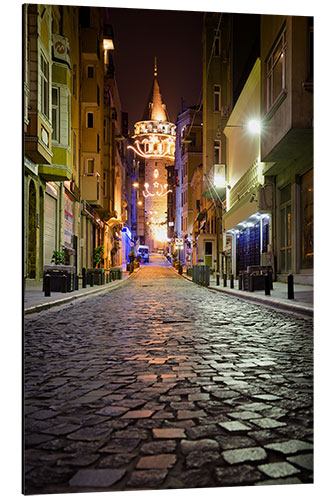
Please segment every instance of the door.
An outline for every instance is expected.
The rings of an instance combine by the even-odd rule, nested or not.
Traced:
[[[44,264],[50,264],[51,262],[53,253],[57,248],[56,228],[57,222],[56,212],[57,208],[57,200],[45,192],[44,215]]]
[[[212,241],[205,241],[205,265],[207,265],[211,267],[212,269],[213,257],[213,246]]]

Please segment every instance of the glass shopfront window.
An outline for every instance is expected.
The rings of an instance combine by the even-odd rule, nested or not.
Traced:
[[[313,264],[314,247],[313,228],[314,223],[313,218],[313,168],[300,178],[301,209],[301,268],[306,269],[313,269]]]
[[[282,273],[287,272],[291,270],[291,257],[292,247],[291,236],[292,224],[291,201],[291,184],[280,190],[280,272]]]

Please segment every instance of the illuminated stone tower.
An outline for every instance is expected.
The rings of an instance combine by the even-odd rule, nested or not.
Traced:
[[[144,211],[145,229],[145,243],[153,251],[166,245],[167,241],[167,195],[170,190],[167,181],[167,172],[166,167],[174,164],[176,125],[170,122],[168,116],[165,104],[163,102],[157,78],[157,64],[155,58],[153,86],[141,121],[135,123],[133,139],[134,145],[128,147],[134,150],[135,154],[144,164],[144,180],[143,185],[139,185],[139,198],[142,202],[141,206]]]

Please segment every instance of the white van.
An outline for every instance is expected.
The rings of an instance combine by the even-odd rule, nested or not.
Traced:
[[[137,255],[139,255],[142,261],[149,262],[149,246],[139,245],[137,251]]]

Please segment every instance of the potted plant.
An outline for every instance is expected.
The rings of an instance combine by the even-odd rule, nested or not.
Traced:
[[[54,251],[52,256],[51,263],[53,263],[56,265],[60,265],[65,264],[65,252],[55,251]]]
[[[98,266],[101,262],[103,258],[104,246],[102,245],[99,246],[94,248],[93,253],[93,257],[94,267],[98,267]]]
[[[74,280],[75,268],[69,265],[65,265],[66,261],[66,251],[59,251],[55,250],[52,255],[51,263],[44,265],[44,269],[43,290],[45,285],[44,281],[46,275],[50,275],[50,283],[51,291],[65,292],[74,290]],[[66,281],[64,278],[65,275]]]

